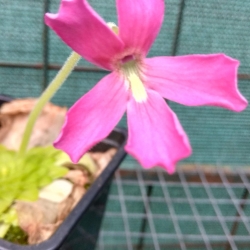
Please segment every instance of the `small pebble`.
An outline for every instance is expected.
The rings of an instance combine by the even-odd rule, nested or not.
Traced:
[[[59,203],[65,200],[71,193],[73,188],[73,184],[66,180],[60,179],[54,181],[49,185],[43,188],[39,193],[39,198],[41,198],[57,203]]]

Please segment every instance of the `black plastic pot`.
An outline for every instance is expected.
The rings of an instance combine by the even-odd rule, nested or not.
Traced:
[[[109,189],[113,175],[126,155],[124,148],[127,136],[126,130],[121,128],[115,128],[113,132],[105,139],[94,147],[91,151],[96,151],[103,152],[115,146],[118,150],[114,157],[102,173],[91,186],[87,192],[52,236],[47,240],[39,244],[35,245],[24,246],[11,243],[4,240],[0,239],[0,250],[75,250],[94,250],[97,241],[100,228],[105,209],[106,202],[108,197]],[[4,101],[1,95],[0,97],[0,105],[5,102],[10,100],[12,98],[5,97]]]

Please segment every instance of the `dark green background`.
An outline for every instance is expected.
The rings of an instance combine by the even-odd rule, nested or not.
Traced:
[[[241,61],[240,74],[250,74],[250,11],[250,1],[242,0],[186,0],[183,6],[179,0],[166,0],[165,20],[160,33],[150,52],[149,56],[170,55],[175,54],[179,55],[199,53],[215,53],[222,52]],[[249,108],[241,113],[234,113],[223,109],[208,107],[185,107],[174,103],[170,103],[171,108],[176,112],[191,141],[193,152],[192,156],[183,162],[190,163],[196,163],[237,166],[249,165],[250,159],[250,117]],[[19,1],[15,0],[10,1],[0,0],[0,63],[16,63],[39,64],[43,63],[43,19],[44,1],[26,0]],[[38,69],[15,67],[0,67],[0,93],[11,95],[16,97],[39,96],[44,86],[42,69]],[[74,72],[62,88],[52,100],[57,104],[70,106],[82,95],[86,92],[99,80],[104,76],[105,72],[93,72]],[[48,53],[48,63],[61,65],[70,53],[70,49],[50,30],[47,43]],[[115,0],[90,0],[89,2],[106,21],[117,22]],[[250,90],[249,79],[239,81],[239,88],[248,100],[250,96]],[[49,6],[50,12],[56,12],[59,5],[59,0],[51,0]],[[132,167],[137,165],[136,161],[128,157],[122,167]],[[56,75],[57,70],[49,70],[47,78],[51,79]],[[92,66],[82,59],[79,65],[86,66]],[[121,125],[126,126],[126,117],[121,121]],[[180,19],[180,9],[184,10]],[[178,31],[178,23],[180,28]]]

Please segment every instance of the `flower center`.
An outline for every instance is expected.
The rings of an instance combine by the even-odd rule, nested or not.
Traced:
[[[137,102],[141,102],[146,101],[147,97],[147,94],[140,75],[140,70],[139,65],[136,59],[132,53],[131,55],[127,55],[123,57],[124,58],[118,60],[122,73],[125,77],[125,81],[131,91],[134,98]],[[117,25],[111,22],[106,23],[110,29],[117,35],[119,34],[119,29]]]
[[[146,101],[147,97],[147,94],[140,75],[140,70],[138,64],[135,60],[129,60],[122,64],[122,67],[121,67],[124,77],[125,75],[125,80],[129,87],[135,100],[138,102],[142,102]]]

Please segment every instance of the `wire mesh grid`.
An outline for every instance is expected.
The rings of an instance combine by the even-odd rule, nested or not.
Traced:
[[[249,196],[250,188],[250,171],[242,170],[232,170],[217,168],[205,169],[197,166],[191,169],[179,167],[176,174],[169,176],[160,169],[149,171],[137,170],[119,170],[116,174],[112,185],[109,199],[98,242],[97,249],[133,249],[138,250],[157,249],[167,249],[196,250],[200,249],[217,250],[238,250],[250,249],[250,200]]]

